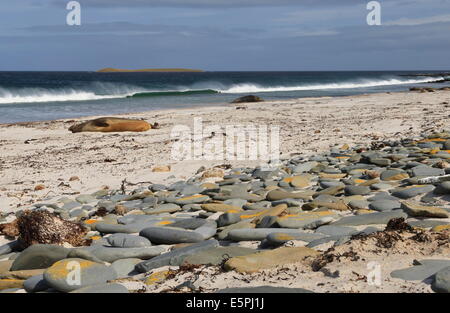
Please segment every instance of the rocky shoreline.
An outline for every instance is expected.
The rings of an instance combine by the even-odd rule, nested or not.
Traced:
[[[132,189],[124,182],[119,189],[103,188],[93,193],[70,196],[53,196],[32,205],[28,209],[6,214],[0,218],[0,233],[12,241],[0,247],[0,292],[112,292],[116,293],[143,292],[450,292],[450,131],[444,130],[409,138],[372,141],[370,145],[357,144],[336,146],[322,153],[284,158],[281,165],[272,168],[219,166],[199,169],[195,176],[169,184],[142,183]]]

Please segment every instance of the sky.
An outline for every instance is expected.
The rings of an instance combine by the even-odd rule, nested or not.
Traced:
[[[381,0],[381,25],[368,25],[367,16],[370,12],[367,8],[368,0],[84,0],[78,0],[81,7],[81,25],[71,26],[66,23],[68,0],[0,0],[0,71],[92,71],[107,67],[131,69],[146,68],[191,68],[212,71],[257,71],[290,70],[294,71],[361,70],[450,70],[450,0]]]

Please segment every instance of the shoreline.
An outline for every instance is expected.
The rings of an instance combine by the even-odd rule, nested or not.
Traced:
[[[110,116],[143,119],[151,123],[158,122],[162,128],[140,133],[90,133],[72,134],[67,130],[75,122],[102,116],[7,124],[0,125],[0,147],[3,151],[3,160],[0,169],[3,175],[0,179],[0,206],[13,210],[24,207],[33,201],[45,199],[47,193],[77,193],[90,192],[104,185],[117,188],[125,177],[131,182],[150,181],[168,183],[193,174],[202,166],[211,167],[218,164],[230,163],[234,166],[258,163],[253,161],[195,161],[173,162],[170,157],[171,131],[174,125],[193,125],[193,117],[202,117],[204,126],[234,124],[251,124],[278,125],[281,129],[281,152],[284,157],[297,154],[305,155],[322,151],[335,145],[367,143],[373,140],[398,136],[419,135],[424,129],[449,127],[445,104],[450,93],[446,91],[437,91],[433,93],[404,92],[371,94],[337,97],[318,97],[233,105],[158,110],[136,113],[119,114]],[[167,173],[152,173],[152,167],[171,164],[172,170]],[[79,176],[80,181],[72,182],[67,181],[73,176]],[[39,191],[33,190],[41,183],[46,188]],[[126,153],[130,149],[137,151],[138,155]],[[109,159],[115,162],[102,162]],[[60,184],[71,187],[58,187]]]

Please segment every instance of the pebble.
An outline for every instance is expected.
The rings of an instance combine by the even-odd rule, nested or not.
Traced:
[[[404,199],[409,199],[419,195],[427,193],[432,191],[436,188],[432,185],[415,185],[411,186],[398,188],[392,190],[392,195],[399,198]]]
[[[337,226],[357,226],[362,225],[383,224],[387,224],[391,219],[398,218],[407,218],[407,214],[400,210],[396,210],[391,212],[385,212],[368,214],[353,216],[344,217],[337,221],[331,224]]]
[[[146,238],[144,237],[126,234],[121,233],[117,233],[107,237],[107,241],[110,245],[114,247],[127,248],[147,247],[151,246],[151,242]]]
[[[185,265],[220,265],[226,258],[230,258],[238,256],[242,256],[252,254],[257,252],[257,250],[243,247],[235,246],[231,246],[227,247],[219,247],[206,250],[186,257],[183,263]]]
[[[150,227],[142,230],[139,235],[148,239],[152,242],[156,244],[167,244],[190,243],[194,243],[203,241],[204,239],[202,235],[194,231],[184,229],[180,228],[168,227]]]
[[[406,201],[402,203],[402,209],[410,216],[417,217],[448,218],[450,215],[445,209],[437,207],[427,206],[422,205],[411,201]]]

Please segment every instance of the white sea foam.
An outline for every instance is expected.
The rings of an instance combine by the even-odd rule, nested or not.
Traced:
[[[373,87],[381,86],[402,85],[421,83],[428,83],[440,81],[444,79],[443,77],[428,77],[421,79],[415,79],[403,80],[397,79],[375,80],[363,80],[356,82],[333,83],[308,85],[290,86],[278,86],[268,87],[250,83],[246,84],[238,84],[222,90],[218,91],[222,93],[252,93],[275,92],[298,91],[318,90],[337,89],[351,89]]]

